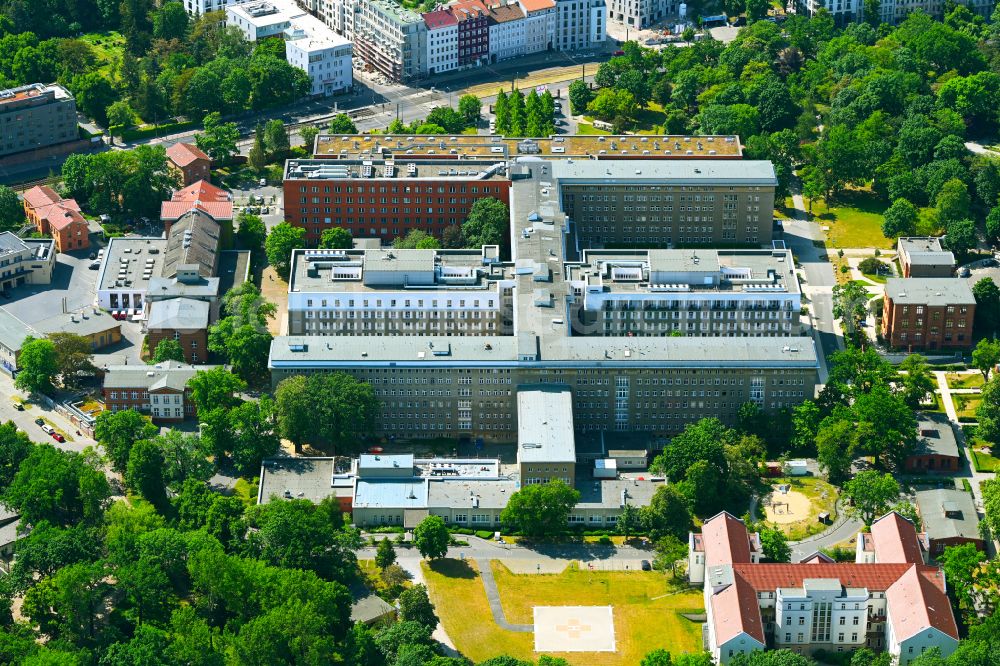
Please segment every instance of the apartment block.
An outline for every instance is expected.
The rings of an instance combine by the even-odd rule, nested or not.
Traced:
[[[458,58],[459,67],[465,67],[483,64],[489,57],[490,50],[489,41],[488,11],[483,3],[479,0],[459,0],[449,5],[447,9],[456,20],[458,32],[457,38]]]
[[[673,16],[678,13],[679,3],[672,0],[610,0],[608,7],[608,20],[639,29],[646,29],[665,20],[669,16]]]
[[[466,161],[450,163],[391,159],[363,160],[290,160],[285,164],[284,187],[285,220],[306,230],[306,244],[316,245],[325,229],[337,226],[345,227],[356,237],[377,237],[386,242],[419,228],[439,238],[447,227],[463,223],[474,203],[480,198],[491,197],[507,203],[510,181],[506,174],[506,164],[499,161]]]
[[[760,562],[759,536],[750,534],[742,521],[724,511],[704,523],[701,533],[689,535],[689,569],[691,582],[704,587],[707,647],[718,664],[727,664],[737,655],[766,649],[785,649],[807,654],[817,651],[847,652],[864,647],[892,654],[894,662],[904,666],[934,646],[946,657],[958,646],[958,630],[946,592],[944,573],[937,567],[923,564],[914,525],[892,513],[873,524],[872,536],[880,522],[888,521],[893,529],[881,530],[874,543],[884,556],[875,561],[859,559],[856,563],[836,563],[819,552],[793,564]]]
[[[178,142],[168,147],[166,151],[168,167],[180,176],[182,186],[188,186],[198,181],[203,180],[207,182],[211,180],[211,158],[194,144]]]
[[[943,249],[940,238],[934,237],[900,237],[897,241],[897,251],[903,278],[948,278],[953,276],[955,267],[955,258],[953,252]]]
[[[606,37],[607,6],[605,0],[556,0],[555,50],[567,51],[598,48],[602,45]]]
[[[200,16],[210,12],[219,11],[224,11],[229,6],[237,3],[241,0],[183,0],[185,9],[193,16]]]
[[[972,332],[976,301],[966,280],[959,278],[889,278],[886,283],[881,328],[882,336],[890,346],[911,351],[921,349],[933,350],[947,348],[968,348],[972,346]]]
[[[0,91],[0,157],[76,140],[78,135],[75,99],[67,89],[60,85],[37,83]]]
[[[21,239],[11,231],[0,232],[0,289],[5,290],[26,284],[37,285],[50,284],[55,264],[55,241],[48,239]]]
[[[363,259],[344,250],[341,257],[314,255],[317,265],[310,276],[308,253],[297,254],[292,285],[306,288],[313,296],[290,294],[290,327],[303,297],[317,309],[345,309],[392,307],[368,282],[384,273],[411,292],[409,308],[425,312],[432,322],[444,302],[476,299],[492,313],[478,320],[466,317],[467,332],[445,336],[411,313],[412,326],[386,321],[399,333],[382,333],[377,314],[368,318],[371,335],[332,333],[335,318],[329,315],[326,335],[320,320],[312,335],[279,336],[272,345],[270,363],[273,383],[303,371],[345,371],[372,385],[384,406],[374,431],[391,437],[475,435],[509,442],[518,428],[517,390],[525,385],[556,387],[570,392],[575,430],[612,430],[666,435],[681,431],[686,424],[709,415],[733,423],[742,404],[752,401],[769,411],[792,406],[813,395],[818,361],[812,339],[779,334],[758,339],[652,335],[638,336],[612,328],[607,335],[581,335],[572,328],[572,316],[580,300],[564,267],[572,251],[569,220],[559,205],[564,200],[560,161],[530,160],[510,164],[512,260],[497,266],[485,248],[477,266],[453,264],[446,253],[402,255],[366,254]],[[482,335],[496,305],[510,308],[510,334]],[[342,296],[327,296],[324,307],[316,291],[345,291],[358,288],[353,305]],[[768,255],[755,260],[781,265],[780,258]],[[340,330],[347,333],[358,330],[357,320]],[[429,286],[437,286],[431,296],[420,293]],[[797,290],[782,285],[774,294]],[[783,282],[793,282],[794,276],[781,276]],[[338,268],[342,260],[356,265]],[[504,311],[499,324],[507,326]]]
[[[344,21],[351,24],[351,32],[344,35],[353,40],[359,64],[371,70],[378,71],[392,81],[408,82],[425,76],[428,71],[427,52],[427,32],[423,17],[390,0],[361,0],[344,11],[353,11],[353,17]]]
[[[432,75],[452,71],[458,68],[458,23],[453,14],[445,9],[438,9],[434,11],[422,14],[427,32],[427,56],[428,74]]]
[[[526,51],[526,18],[524,13],[516,3],[511,2],[507,4],[492,4],[488,6],[489,56],[491,63],[524,55]]]
[[[525,31],[524,54],[530,54],[555,49],[555,33],[557,12],[555,0],[516,0],[518,6],[525,15]]]
[[[763,250],[584,250],[580,262],[566,265],[567,281],[574,298],[571,314],[574,335],[599,335],[658,336],[682,334],[688,336],[791,336],[800,334],[801,291],[796,276],[791,252],[785,249]]]

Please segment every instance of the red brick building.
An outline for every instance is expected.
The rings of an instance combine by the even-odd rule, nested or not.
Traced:
[[[922,349],[933,350],[947,348],[968,348],[972,346],[972,332],[976,301],[966,280],[959,278],[890,278],[886,284],[882,316],[881,333],[888,344],[895,348],[911,351]]]
[[[54,239],[56,251],[63,252],[89,248],[89,227],[87,221],[82,215],[78,203],[73,199],[64,199],[48,186],[35,186],[23,194],[23,204],[26,217],[39,233],[48,234]]]
[[[458,23],[458,63],[460,67],[478,64],[481,60],[489,59],[489,33],[488,22],[489,12],[483,3],[478,0],[461,0],[447,7]]]
[[[407,162],[403,159],[389,160],[296,160],[287,162],[284,177],[285,220],[306,230],[307,245],[316,246],[324,230],[336,226],[344,227],[356,237],[378,237],[385,243],[414,229],[419,229],[439,238],[449,226],[462,225],[477,199],[492,197],[509,204],[510,183],[504,164],[492,161],[463,161],[459,163]]]
[[[183,187],[201,180],[209,181],[211,176],[210,170],[211,166],[211,158],[193,144],[181,143],[175,143],[167,149],[168,167],[179,174]]]
[[[154,354],[157,346],[162,340],[169,339],[176,340],[180,345],[186,361],[191,364],[205,363],[209,356],[207,345],[207,330],[209,325],[211,309],[210,302],[183,297],[150,302],[147,324],[147,342],[150,354]]]
[[[103,392],[105,403],[108,409],[114,412],[133,409],[149,416],[155,421],[176,422],[195,418],[196,412],[187,384],[198,371],[210,369],[215,366],[195,366],[169,361],[154,366],[136,365],[110,366],[106,371]]]
[[[232,247],[232,223],[234,215],[234,208],[231,193],[204,180],[200,180],[174,192],[170,200],[162,203],[160,218],[164,225],[164,231],[169,235],[170,227],[189,211],[198,210],[208,215],[220,225],[221,247],[226,248]]]
[[[961,466],[961,458],[955,434],[950,423],[947,418],[938,418],[931,415],[924,415],[918,420],[917,431],[917,443],[912,453],[905,459],[904,466],[906,471],[914,472],[927,471],[954,472],[959,470]]]

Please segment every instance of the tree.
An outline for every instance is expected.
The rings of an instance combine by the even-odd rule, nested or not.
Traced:
[[[413,541],[422,557],[433,560],[445,557],[450,540],[450,536],[443,519],[439,516],[432,515],[423,519],[415,528],[413,534]]]
[[[102,563],[79,563],[65,567],[28,590],[21,611],[48,636],[83,645],[92,644],[98,633],[98,615],[104,611],[104,601],[108,586],[104,579],[107,574]]]
[[[990,277],[984,277],[977,281],[972,290],[976,300],[975,325],[977,332],[987,335],[995,335],[1000,326],[1000,290]]]
[[[126,472],[131,451],[137,441],[154,438],[158,432],[158,428],[151,423],[149,419],[133,409],[129,409],[115,412],[111,411],[102,411],[95,420],[95,438],[102,445],[111,461],[112,467],[122,475]]]
[[[957,603],[958,609],[969,615],[975,615],[975,575],[981,564],[987,556],[972,543],[966,543],[956,546],[946,547],[943,553],[938,554],[936,558],[943,568],[947,580]]]
[[[21,464],[29,455],[33,446],[32,442],[24,432],[19,430],[11,420],[0,424],[0,495],[9,486]]]
[[[260,173],[264,170],[267,164],[267,156],[264,139],[264,126],[259,122],[254,133],[254,142],[248,154],[248,164],[253,168],[255,172]]]
[[[623,534],[627,542],[628,538],[642,527],[642,519],[641,510],[634,505],[626,503],[622,508],[616,524],[617,530]]]
[[[148,440],[141,440],[135,444],[131,451],[125,476],[126,484],[154,506],[158,512],[165,515],[170,508],[170,504],[166,493],[165,482],[163,474],[164,460],[159,448],[155,442]]]
[[[328,129],[331,134],[358,134],[357,128],[349,115],[345,113],[339,113],[332,118],[328,125]]]
[[[665,484],[656,490],[648,505],[643,507],[639,511],[643,525],[649,533],[652,540],[657,541],[664,536],[670,535],[680,538],[685,537],[692,527],[693,523],[691,514],[687,499],[683,496],[675,485]]]
[[[984,507],[984,521],[988,527],[992,535],[996,535],[1000,534],[1000,481],[996,480],[985,480],[980,485]]]
[[[670,570],[673,577],[676,577],[676,568],[677,562],[687,556],[688,547],[686,541],[682,541],[673,535],[669,534],[656,541],[656,556],[652,565],[658,570]]]
[[[768,6],[769,6],[766,0],[746,0],[745,4],[747,17],[748,21],[756,21],[762,19],[767,16]]]
[[[831,417],[823,420],[815,437],[817,453],[817,459],[821,468],[825,470],[829,481],[834,484],[838,484],[844,481],[849,475],[855,454],[856,443],[854,425],[850,420]]]
[[[0,231],[18,231],[25,221],[25,217],[23,207],[17,193],[10,188],[4,185],[0,185]]]
[[[353,239],[350,231],[343,227],[332,227],[322,231],[319,247],[322,249],[351,249],[353,246]]]
[[[25,339],[18,357],[19,370],[15,382],[16,388],[29,393],[47,393],[53,390],[52,380],[59,373],[59,365],[58,354],[53,343],[47,339],[36,339],[29,335]]]
[[[70,84],[70,89],[75,95],[77,107],[83,114],[95,120],[98,124],[107,127],[108,123],[107,110],[117,98],[115,91],[105,76],[95,71],[74,77]]]
[[[241,400],[235,395],[246,388],[246,383],[238,377],[223,367],[217,367],[207,370],[200,370],[187,382],[191,401],[199,412],[207,412],[217,408],[231,409],[239,404]]]
[[[375,562],[379,569],[383,571],[396,561],[396,552],[391,540],[387,538],[379,540],[376,550]]]
[[[628,122],[635,116],[638,106],[631,92],[611,88],[602,88],[588,105],[587,110],[602,120],[611,122],[617,118],[621,118]]]
[[[511,93],[509,100],[510,112],[510,136],[525,136],[527,120],[524,95],[518,88]]]
[[[361,437],[371,431],[375,416],[380,406],[371,385],[359,381],[349,374],[337,373],[314,373],[307,377],[294,376],[282,381],[276,389],[276,409],[281,435],[299,446],[306,441],[337,447],[357,448]]]
[[[900,491],[899,483],[889,473],[881,474],[873,469],[860,472],[843,486],[843,496],[851,502],[848,511],[862,520],[866,527],[870,527],[874,520],[887,512],[889,508],[898,498]]]
[[[897,198],[885,212],[882,227],[883,234],[888,238],[895,238],[901,236],[911,236],[915,234],[918,217],[918,209],[906,199]]]
[[[947,247],[958,255],[964,255],[976,246],[977,240],[975,227],[975,223],[969,219],[953,220],[947,225],[945,239]]]
[[[175,361],[181,363],[186,363],[183,351],[179,341],[168,338],[164,338],[159,341],[153,350],[153,354],[150,363],[157,364],[169,361]]]
[[[404,236],[395,238],[393,242],[393,247],[397,249],[438,249],[440,245],[436,238],[421,229],[412,229]]]
[[[263,221],[259,216],[242,211],[237,217],[237,221],[238,227],[236,233],[237,238],[242,248],[254,251],[263,250],[266,237],[267,236],[266,227]]]
[[[985,222],[985,226],[989,239],[994,240],[1000,237],[1000,204],[991,209],[986,218]]]
[[[972,354],[972,363],[983,375],[984,381],[988,381],[992,371],[1000,361],[1000,341],[983,338],[977,345]]]
[[[272,159],[279,159],[286,155],[290,149],[290,142],[288,132],[283,122],[279,119],[273,119],[268,121],[265,127],[265,142],[268,152]]]
[[[308,153],[312,153],[315,145],[315,140],[321,131],[314,126],[307,126],[299,127],[298,132]]]
[[[510,223],[508,206],[498,199],[490,197],[485,197],[475,201],[466,220],[462,226],[462,233],[470,247],[479,247],[483,245],[503,245]]]
[[[268,320],[273,318],[276,309],[273,303],[264,300],[256,286],[252,282],[248,282],[228,292],[224,300],[225,316],[209,328],[208,349],[225,358],[234,371],[248,381],[266,374],[268,352],[273,338],[268,328]]]
[[[456,224],[452,224],[445,228],[441,240],[441,247],[448,249],[458,249],[467,247],[467,242],[462,231],[462,227]]]
[[[900,366],[900,370],[906,373],[901,379],[903,400],[910,409],[917,409],[924,400],[927,395],[935,390],[937,383],[928,366],[924,357],[918,354],[911,354],[904,359]],[[1000,344],[997,348],[998,360],[1000,360]]]
[[[291,256],[292,250],[305,247],[305,229],[294,226],[287,222],[283,222],[273,227],[267,237],[265,243],[265,250],[268,261],[275,269],[280,277],[285,280],[289,278]]]
[[[511,130],[511,111],[508,96],[504,90],[500,89],[497,93],[494,109],[497,132],[501,135],[506,136],[510,134]]]
[[[870,296],[865,288],[859,283],[853,281],[838,285],[833,288],[833,312],[835,317],[841,319],[846,333],[855,343],[860,343],[863,347],[865,336],[863,328],[867,315]]]
[[[994,374],[993,378],[984,385],[981,392],[981,401],[976,411],[976,416],[978,423],[976,434],[985,440],[994,443],[1000,443],[1000,376]]]
[[[644,656],[639,666],[673,666],[674,662],[672,661],[670,652],[664,649],[656,649]]]
[[[263,395],[259,400],[244,402],[229,412],[232,436],[232,448],[231,455],[234,467],[242,474],[249,475],[259,473],[263,459],[277,453],[280,449],[275,401]]]
[[[180,488],[184,482],[190,479],[203,482],[208,480],[215,471],[214,466],[207,458],[210,452],[202,438],[197,433],[187,433],[174,429],[170,429],[152,440],[163,459],[162,470],[163,483],[172,490]],[[230,415],[236,412],[241,407],[237,407]],[[260,470],[258,465],[254,471]]]
[[[482,104],[480,100],[477,96],[471,94],[467,94],[459,97],[458,111],[464,119],[467,126],[474,126],[480,119]]]
[[[403,590],[398,599],[401,621],[413,621],[433,629],[438,625],[438,618],[435,613],[433,605],[429,599],[426,586],[419,584]]]
[[[887,386],[876,386],[870,392],[859,395],[850,409],[856,432],[855,437],[859,453],[873,456],[875,469],[882,470],[891,464],[901,466],[911,451],[916,440],[916,420],[912,409],[907,406],[902,396],[892,393]]]
[[[501,513],[500,519],[505,528],[514,531],[519,531],[530,537],[537,537],[560,534],[566,531],[570,512],[580,500],[580,493],[559,479],[550,479],[547,483],[528,485],[511,495],[507,505]]]
[[[786,536],[780,529],[773,527],[764,527],[759,531],[762,551],[765,557],[772,562],[787,563],[791,561],[791,550],[787,542]]]
[[[93,346],[89,338],[69,332],[57,332],[49,335],[49,339],[55,349],[58,372],[61,382],[64,387],[76,386],[81,374],[91,374],[97,371],[92,362],[93,356]]]
[[[758,650],[746,653],[738,653],[727,663],[731,666],[815,666],[815,662],[811,658],[787,649],[769,650],[764,651]]]
[[[108,108],[106,112],[109,128],[126,129],[135,125],[135,112],[127,101],[119,100],[111,104]]]
[[[189,25],[188,15],[181,2],[168,2],[163,4],[159,10],[153,13],[152,17],[153,29],[153,36],[159,39],[169,40],[174,39],[183,39],[186,35]]]
[[[238,153],[237,142],[239,138],[239,130],[236,124],[232,122],[222,122],[221,115],[216,111],[205,116],[203,120],[203,131],[196,136],[196,146],[210,156],[214,162],[224,163],[232,156]]]
[[[110,495],[110,488],[104,474],[93,467],[90,460],[78,453],[61,451],[48,444],[35,445],[27,458],[23,461],[3,496],[5,505],[20,513],[23,524],[35,525],[43,521],[60,526],[68,526],[80,523],[93,524],[101,520],[104,503]]]

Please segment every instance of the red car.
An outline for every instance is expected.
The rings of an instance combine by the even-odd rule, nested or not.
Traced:
[[[66,441],[64,436],[57,432],[55,432],[51,434],[51,436],[54,440],[58,442],[63,443]]]
[[[624,56],[625,54],[626,53],[622,50],[617,50],[612,54],[615,56]]]

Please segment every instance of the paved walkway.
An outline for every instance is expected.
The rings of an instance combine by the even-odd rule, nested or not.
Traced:
[[[501,603],[498,589],[492,571],[489,560],[477,559],[476,564],[485,588],[487,598],[495,623],[501,628],[509,631],[527,633],[533,632],[533,625],[513,624],[507,621]]]
[[[951,374],[944,371],[934,371],[934,375],[937,381],[939,391],[945,411],[949,419],[954,425],[955,435],[966,459],[967,469],[971,479],[971,486],[977,507],[982,506],[982,497],[980,485],[983,481],[994,479],[996,475],[992,473],[982,473],[975,470],[972,458],[972,452],[967,442],[952,399],[952,394],[972,394],[979,393],[979,389],[953,389],[948,386],[946,375]],[[963,374],[973,374],[971,371]],[[964,470],[959,476],[964,476]]]
[[[815,552],[832,547],[845,541],[852,540],[863,527],[863,522],[847,515],[846,508],[842,503],[838,503],[837,512],[838,518],[828,529],[821,533],[800,541],[789,544],[792,551],[792,561],[800,561]]]

